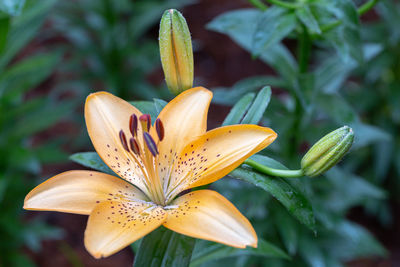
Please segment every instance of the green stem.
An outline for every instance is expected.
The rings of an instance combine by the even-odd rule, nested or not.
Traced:
[[[302,26],[303,29],[299,39],[299,49],[298,54],[299,52],[299,72],[302,73],[306,73],[308,69],[310,55],[311,49],[311,41],[310,36],[307,29],[303,24]]]
[[[374,7],[378,2],[380,0],[371,0],[362,5],[357,9],[358,15],[360,16],[364,14]]]
[[[278,0],[267,0],[269,3],[289,9],[296,9],[300,7],[300,5],[295,3],[290,3]]]
[[[248,0],[252,5],[261,10],[264,11],[268,9],[268,6],[264,4],[261,0]]]
[[[360,6],[357,10],[358,15],[360,16],[364,14],[374,7],[379,1],[380,0],[371,0]],[[340,25],[343,22],[340,20],[338,20],[331,23],[321,26],[321,30],[322,32],[326,32]]]
[[[246,159],[243,164],[246,164],[258,171],[265,174],[279,177],[290,178],[295,178],[303,176],[303,172],[300,168],[300,170],[286,170],[270,168],[255,161],[250,159]]]

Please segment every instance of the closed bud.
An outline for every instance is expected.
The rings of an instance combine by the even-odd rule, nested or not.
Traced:
[[[161,60],[164,73],[167,85],[171,92],[177,95],[183,91],[193,87],[193,53],[190,33],[185,19],[180,12],[174,9],[166,10],[161,19],[159,33],[159,44]]]
[[[301,162],[301,167],[303,172],[306,176],[313,177],[317,176],[323,173],[328,170],[332,167],[337,164],[350,148],[352,146],[354,138],[354,133],[352,129],[348,126],[344,126],[328,134],[322,138],[315,144],[313,145],[303,158]]]

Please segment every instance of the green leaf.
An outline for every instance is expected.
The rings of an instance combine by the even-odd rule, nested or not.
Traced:
[[[177,233],[163,227],[158,228],[143,238],[138,253],[135,258],[134,266],[137,267],[147,266],[152,267],[166,267],[170,266],[173,267],[188,266],[189,264],[192,253],[195,243],[195,239]]]
[[[73,110],[76,105],[76,101],[68,101],[70,102],[52,103],[48,104],[32,113],[27,115],[22,119],[17,122],[14,126],[12,131],[15,136],[26,136],[31,134],[36,133],[45,129],[56,122],[64,116],[68,114]]]
[[[23,7],[25,3],[25,0],[4,0],[0,2],[0,11],[2,11],[12,16],[15,16],[20,14]]]
[[[280,42],[284,38],[296,27],[296,17],[294,13],[288,11],[287,9],[275,6],[268,9],[260,16],[256,29],[254,33],[253,44],[253,55],[259,56],[263,52],[268,50],[268,48],[273,45]]]
[[[155,121],[158,115],[161,111],[167,104],[167,102],[163,100],[159,99],[155,99],[152,101],[131,101],[130,103],[137,108],[144,114],[150,114],[151,117],[153,122]]]
[[[269,103],[271,96],[271,89],[269,86],[265,86],[257,95],[256,98],[253,103],[248,110],[245,116],[241,122],[241,124],[258,124],[262,117]]]
[[[28,58],[18,62],[13,65],[4,72],[0,74],[0,91],[3,91],[3,97],[11,99],[17,99],[25,92],[35,87],[49,77],[53,72],[56,66],[59,62],[61,58],[59,53],[45,53],[41,54],[37,54]]]
[[[41,26],[50,10],[53,6],[56,0],[43,0],[39,1],[33,0],[27,0],[25,6],[21,15],[13,19],[12,25],[9,31],[7,39],[7,43],[4,49],[4,52],[0,58],[0,70],[4,68],[20,50],[24,46],[33,38]]]
[[[351,72],[358,64],[348,62],[347,64],[339,57],[333,57],[328,59],[327,59],[316,69],[315,74],[315,86],[318,92],[323,92],[329,94],[337,93],[349,76]]]
[[[217,260],[229,257],[245,256],[256,256],[274,258],[287,259],[291,258],[282,250],[278,247],[273,244],[266,241],[262,239],[259,239],[257,248],[248,247],[244,249],[240,249],[227,246],[220,244],[202,240],[197,241],[193,254],[191,262],[190,267],[195,267],[200,265],[208,261]]]
[[[316,100],[318,106],[337,122],[340,124],[347,124],[354,123],[360,121],[357,114],[349,103],[343,98],[338,94],[319,94]]]
[[[155,108],[157,113],[157,117],[158,115],[161,111],[161,110],[169,103],[161,99],[155,99],[153,100],[154,102]]]
[[[233,105],[237,103],[243,95],[250,92],[258,90],[266,85],[274,87],[286,88],[287,84],[281,79],[277,77],[273,76],[254,76],[247,78],[243,79],[236,83],[230,88],[221,87],[215,88],[213,90],[214,95],[212,100],[214,104],[215,103],[225,105]]]
[[[207,29],[228,35],[231,38],[237,43],[249,52],[252,53],[254,32],[263,13],[256,9],[241,9],[228,12],[226,12],[215,18],[207,25]],[[286,47],[278,43],[274,45],[270,45],[268,51],[259,55],[259,58],[266,63],[270,65],[287,81],[289,85],[295,85],[297,78],[297,62]]]
[[[252,169],[242,166],[231,172],[230,175],[234,177],[250,183],[265,190],[275,197],[289,212],[293,216],[299,220],[302,223],[315,232],[315,220],[312,207],[310,202],[304,194],[293,185],[281,178],[277,177],[272,177],[256,172],[252,171]]]
[[[325,5],[326,8],[340,20],[343,22],[343,23],[332,30],[328,32],[324,35],[327,39],[335,48],[338,53],[346,63],[350,62],[354,60],[361,65],[363,61],[363,51],[361,45],[362,44],[360,34],[360,24],[358,16],[357,8],[352,0],[336,0],[338,1],[333,1],[329,4]]]
[[[386,142],[391,142],[392,140],[392,136],[385,131],[375,126],[366,124],[361,122],[356,122],[358,123],[350,124],[350,125],[353,129],[356,135],[356,137],[353,146],[354,149],[362,147],[369,145],[373,143]]]
[[[341,259],[343,261],[345,261],[357,258],[367,257],[372,255],[381,256],[386,256],[387,252],[385,248],[365,229],[359,225],[349,221],[344,220],[335,225],[334,229],[333,229],[336,235],[335,237],[326,238],[323,245],[329,249],[330,253],[333,257]]]
[[[367,201],[383,199],[386,197],[386,192],[360,177],[345,171],[338,167],[335,167],[325,173],[325,175],[330,183],[329,187],[329,191],[325,194],[324,198],[326,201],[325,208],[332,211],[344,213],[346,210],[356,205],[360,205],[367,202]]]
[[[113,175],[115,175],[115,173],[107,166],[96,152],[79,152],[81,153],[76,153],[70,156],[70,160],[71,160],[86,167],[87,167],[106,173]]]
[[[301,8],[296,9],[296,14],[297,16],[303,24],[307,27],[310,32],[310,33],[319,34],[321,33],[321,30],[318,22],[308,5],[305,5]]]
[[[299,253],[304,260],[309,264],[305,266],[316,267],[329,266],[328,264],[327,266],[326,258],[324,254],[321,246],[316,242],[315,243],[315,238],[313,238],[307,235],[302,235],[299,241]]]
[[[43,240],[56,239],[60,239],[65,235],[64,231],[60,228],[44,224],[44,222],[40,220],[36,219],[29,223],[29,227],[25,228],[23,233],[24,241],[27,247],[31,250],[37,253],[41,250]]]
[[[286,210],[280,207],[273,210],[273,218],[275,222],[276,227],[281,237],[284,244],[290,255],[296,254],[298,246],[298,241],[300,233],[298,224],[293,217],[290,216]]]
[[[10,17],[6,16],[7,17],[0,17],[0,55],[1,55],[6,44],[7,40],[8,33],[10,25]]]
[[[158,23],[164,11],[172,8],[180,10],[183,6],[195,3],[197,1],[191,0],[167,0],[165,1],[157,2],[149,1],[139,2],[135,3],[135,16],[132,17],[131,23],[134,30],[133,35],[140,37],[153,26]]]
[[[255,99],[255,94],[253,93],[248,93],[241,98],[230,111],[229,113],[222,124],[222,126],[237,124],[239,124],[242,119],[248,110],[253,101],[254,97]]]
[[[133,102],[129,102],[138,109],[144,114],[148,114],[150,115],[153,122],[154,122],[157,117],[158,113],[154,104],[154,102],[150,101],[131,101]]]

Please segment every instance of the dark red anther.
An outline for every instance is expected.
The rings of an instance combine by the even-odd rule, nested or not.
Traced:
[[[124,130],[120,130],[119,135],[120,140],[124,149],[128,152],[129,152],[129,149],[127,143],[126,137],[124,132],[122,131]]]
[[[162,121],[158,118],[155,123],[155,125],[156,131],[160,141],[162,141],[164,138],[164,127]]]
[[[152,154],[154,157],[159,153],[156,145],[153,139],[149,133],[145,132],[144,131],[143,135],[145,142],[149,150]]]
[[[137,142],[134,138],[130,138],[130,147],[133,152],[137,155],[140,155],[140,151],[139,146]]]
[[[144,114],[140,116],[139,119],[142,125],[143,130],[145,130],[147,127],[147,133],[150,129],[151,123],[151,118],[149,114]]]
[[[134,114],[133,113],[130,117],[129,126],[130,131],[133,137],[136,137],[137,135],[138,123],[138,119],[136,115]]]

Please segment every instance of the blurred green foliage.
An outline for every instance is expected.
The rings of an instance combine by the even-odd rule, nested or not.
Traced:
[[[69,42],[62,45],[68,56],[67,62],[63,64],[63,69],[73,77],[61,85],[69,89],[74,88],[85,96],[92,91],[106,90],[123,98],[140,99],[151,99],[155,97],[169,97],[169,93],[164,84],[155,85],[148,81],[148,75],[157,68],[161,67],[157,37],[157,31],[151,34],[154,26],[158,24],[162,14],[167,8],[179,8],[195,1],[192,0],[144,0],[138,1],[122,0],[118,1],[106,0],[96,1],[86,0],[78,1],[59,1],[52,18],[56,32]]]
[[[46,225],[40,218],[21,220],[23,200],[25,195],[35,184],[32,178],[41,172],[42,164],[66,160],[66,154],[60,150],[61,139],[52,137],[44,140],[35,140],[33,135],[42,131],[53,125],[72,110],[75,106],[74,102],[61,100],[55,92],[45,95],[26,94],[32,89],[37,87],[51,76],[61,58],[57,51],[42,51],[34,53],[25,52],[28,56],[17,57],[18,53],[35,37],[38,31],[55,2],[54,0],[35,1],[29,0],[25,1],[6,1],[0,5],[1,14],[0,25],[0,167],[0,266],[31,266],[32,264],[28,257],[20,249],[24,245],[31,250],[37,252],[41,246],[41,240],[49,238],[60,238],[63,234],[62,230]],[[34,144],[40,141],[40,145]]]
[[[385,249],[365,228],[347,219],[348,212],[353,208],[361,206],[371,214],[377,215],[386,223],[390,222],[387,191],[398,192],[398,140],[394,140],[398,127],[399,84],[399,29],[392,24],[400,19],[399,4],[392,1],[386,1],[377,5],[378,19],[363,25],[358,17],[375,5],[377,1],[366,1],[358,9],[352,0],[325,1],[319,0],[298,2],[270,1],[275,5],[268,6],[260,1],[251,1],[256,8],[230,11],[218,16],[207,25],[208,29],[226,34],[253,56],[258,58],[273,68],[277,75],[250,77],[240,81],[231,88],[215,88],[214,102],[227,105],[237,104],[232,109],[249,109],[251,93],[267,83],[284,92],[273,98],[261,121],[278,132],[279,136],[267,154],[297,169],[305,147],[309,147],[325,134],[341,125],[349,125],[354,129],[356,140],[353,149],[340,166],[328,171],[323,178],[282,180],[285,184],[277,185],[279,179],[256,173],[244,165],[233,172],[231,176],[250,182],[271,193],[272,197],[258,197],[263,193],[234,180],[221,180],[215,184],[218,189],[232,199],[252,220],[258,234],[264,238],[286,248],[294,261],[270,260],[242,257],[233,261],[226,260],[214,261],[217,267],[232,264],[236,266],[250,266],[256,262],[261,266],[293,266],[293,261],[298,266],[343,266],[344,262],[360,258],[386,255]],[[308,205],[304,201],[311,204],[316,223],[314,231],[310,230],[306,219],[298,216],[293,212]],[[291,203],[287,200],[301,196],[305,200]],[[264,158],[264,165],[274,167],[270,158]],[[397,188],[385,188],[386,184],[396,184]]]
[[[222,124],[259,123],[270,126],[280,135],[267,151],[251,158],[267,166],[283,169],[297,169],[305,149],[327,133],[345,124],[352,127],[356,135],[355,145],[343,162],[320,178],[283,179],[259,173],[245,164],[230,174],[233,179],[223,179],[212,185],[235,204],[252,222],[260,239],[259,249],[238,250],[210,242],[190,240],[162,229],[145,239],[142,250],[148,247],[151,255],[155,242],[164,249],[158,251],[160,257],[167,260],[178,256],[174,252],[184,244],[182,255],[192,254],[191,266],[344,266],[345,262],[366,257],[387,255],[386,250],[364,227],[348,219],[347,215],[355,207],[363,207],[368,214],[376,217],[386,226],[393,222],[388,199],[400,196],[400,140],[398,136],[400,123],[400,4],[393,0],[378,1],[326,0],[286,1],[280,0],[249,0],[255,7],[226,12],[215,18],[207,25],[207,29],[227,35],[249,53],[271,67],[276,74],[249,77],[239,81],[230,88],[214,88],[214,103],[233,107]],[[165,85],[156,85],[147,78],[160,65],[155,27],[165,9],[181,7],[194,2],[190,0],[113,1],[109,0],[93,1],[15,0],[0,2],[0,213],[0,266],[31,266],[31,262],[21,249],[24,245],[32,251],[39,251],[41,239],[62,237],[62,231],[48,226],[39,218],[21,220],[23,198],[35,183],[30,179],[40,173],[42,164],[65,160],[65,155],[61,150],[62,138],[45,139],[35,146],[34,135],[53,125],[72,110],[92,89],[109,91],[126,99],[170,98]],[[34,38],[62,37],[60,43],[32,54],[22,50]],[[28,92],[48,79],[56,69],[63,74],[58,83],[47,96]],[[74,154],[73,160],[91,168],[109,171],[96,154]],[[134,105],[154,118],[165,104],[163,100],[135,101]],[[360,21],[360,17],[373,7],[377,16],[367,22]],[[43,37],[37,35],[48,14],[51,22]],[[62,95],[71,92],[78,96],[75,102],[63,100]],[[142,243],[136,242],[133,247],[139,248]],[[88,142],[82,138],[77,143]]]

